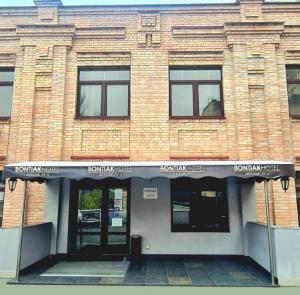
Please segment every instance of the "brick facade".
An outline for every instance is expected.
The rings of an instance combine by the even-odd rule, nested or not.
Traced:
[[[267,159],[293,161],[300,170],[300,141],[300,121],[289,116],[285,66],[289,64],[300,64],[300,4],[268,4],[260,0],[240,0],[237,4],[210,5],[118,6],[112,7],[62,6],[59,0],[38,0],[35,7],[21,8],[0,8],[0,67],[15,67],[15,78],[12,113],[10,121],[0,121],[0,168],[9,163],[22,161],[92,159],[96,158],[140,160],[204,159],[257,160]],[[222,66],[225,119],[169,119],[169,65],[217,65]],[[77,69],[84,66],[130,66],[131,75],[130,120],[76,120]],[[276,225],[297,226],[298,222],[294,181],[291,181],[290,188],[285,196],[278,181],[270,184],[273,220]],[[31,184],[28,193],[26,221],[29,225],[43,220],[43,185]],[[7,190],[5,198],[3,226],[16,226],[20,219],[21,195],[22,187],[19,183],[13,195]],[[262,186],[257,184],[257,205],[258,221],[264,221],[265,212]]]

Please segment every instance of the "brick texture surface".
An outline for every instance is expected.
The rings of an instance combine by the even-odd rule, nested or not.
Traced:
[[[300,121],[289,117],[285,66],[289,64],[300,64],[300,31],[299,20],[300,4],[263,4],[262,0],[241,0],[238,5],[204,5],[137,7],[65,7],[57,5],[42,5],[37,1],[38,7],[18,8],[0,8],[0,67],[15,67],[15,79],[12,112],[10,121],[0,121],[0,170],[7,163],[35,160],[70,160],[75,157],[104,156],[108,158],[122,157],[132,160],[169,160],[173,158],[201,157],[226,158],[233,160],[282,160],[295,162],[296,157],[300,157]],[[169,119],[169,69],[170,65],[222,65],[225,119]],[[77,74],[78,66],[130,66],[131,75],[130,120],[76,120]],[[272,217],[274,224],[284,226],[298,226],[294,181],[285,195],[278,182],[270,183]],[[43,221],[44,185],[29,184],[26,208],[26,221],[29,225]],[[5,227],[18,225],[20,218],[22,187],[20,181],[16,190],[12,195],[7,189],[5,199],[3,223]],[[257,184],[257,221],[265,221],[263,186]],[[300,171],[300,163],[296,163],[296,168]]]

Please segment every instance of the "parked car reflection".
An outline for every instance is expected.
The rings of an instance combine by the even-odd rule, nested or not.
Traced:
[[[81,224],[81,226],[88,227],[93,227],[100,226],[101,218],[101,209],[94,209],[90,210],[78,210],[78,224]]]

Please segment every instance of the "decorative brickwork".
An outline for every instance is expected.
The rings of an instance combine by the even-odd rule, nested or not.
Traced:
[[[0,168],[11,162],[34,160],[146,160],[199,159],[259,160],[264,159],[295,161],[297,169],[300,170],[300,121],[289,117],[285,65],[290,64],[300,64],[300,29],[299,22],[300,4],[264,4],[262,0],[240,0],[238,4],[216,5],[93,7],[64,7],[59,0],[35,0],[36,7],[18,8],[0,8],[0,67],[15,67],[15,79],[11,120],[0,121]],[[183,66],[187,65],[222,66],[223,90],[225,118],[215,119],[169,119],[169,66]],[[77,68],[92,66],[130,66],[130,118],[121,120],[76,119],[77,87]],[[272,216],[275,224],[285,226],[298,226],[295,191],[293,180],[286,195],[281,189],[279,182],[270,184]],[[44,185],[30,184],[28,192],[26,223],[40,223],[43,219]],[[4,208],[4,226],[13,226],[19,223],[22,187],[19,182],[17,189],[12,195],[7,189]],[[265,212],[262,185],[257,185],[257,213],[259,221],[264,221]]]

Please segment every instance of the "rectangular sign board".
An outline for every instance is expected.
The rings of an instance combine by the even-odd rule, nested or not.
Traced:
[[[153,188],[144,188],[143,191],[143,198],[146,199],[157,199],[158,197],[158,192],[157,188],[151,187]]]
[[[122,227],[122,218],[112,218],[112,227]]]

